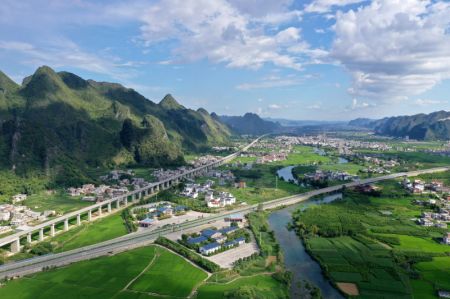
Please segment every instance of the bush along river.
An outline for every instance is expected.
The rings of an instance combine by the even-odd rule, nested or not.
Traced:
[[[288,230],[288,225],[292,218],[291,213],[298,209],[305,209],[309,206],[327,203],[342,198],[342,193],[328,195],[318,200],[311,200],[297,205],[291,206],[272,212],[269,216],[268,220],[271,230],[273,230],[284,256],[284,262],[287,269],[292,272],[292,280],[290,293],[292,298],[303,298],[303,290],[300,285],[306,280],[315,286],[320,289],[323,298],[345,298],[331,284],[324,276],[320,266],[306,251],[302,241],[293,230]]]

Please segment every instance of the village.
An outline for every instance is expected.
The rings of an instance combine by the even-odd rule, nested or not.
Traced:
[[[30,208],[22,204],[27,198],[27,194],[17,194],[12,197],[11,203],[0,204],[0,234],[6,234],[11,232],[16,229],[19,230],[24,230],[31,226],[44,221],[48,219],[48,217],[55,216],[56,212],[52,210],[48,210],[41,212],[34,211]]]

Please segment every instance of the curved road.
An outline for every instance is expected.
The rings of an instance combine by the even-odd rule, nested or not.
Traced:
[[[238,213],[246,214],[250,212],[258,209],[258,204],[248,206],[220,213],[207,217],[186,222],[175,227],[171,227],[163,228],[152,231],[143,231],[129,234],[115,239],[69,251],[61,253],[47,255],[7,264],[0,266],[0,278],[20,276],[41,271],[45,268],[66,265],[78,261],[90,259],[101,256],[113,254],[135,248],[147,245],[151,243],[159,236],[167,235],[173,232],[187,229],[211,223],[226,216]],[[305,193],[273,200],[263,203],[263,209],[272,209],[280,206],[291,205],[308,199],[314,196],[320,195],[341,190],[344,187],[351,187],[407,176],[416,176],[422,174],[441,172],[450,170],[450,167],[438,167],[424,170],[408,172],[404,172],[377,177],[334,186],[312,191]]]

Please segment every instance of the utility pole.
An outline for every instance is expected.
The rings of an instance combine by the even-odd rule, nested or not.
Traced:
[[[276,180],[276,189],[278,189],[278,175],[275,176]]]

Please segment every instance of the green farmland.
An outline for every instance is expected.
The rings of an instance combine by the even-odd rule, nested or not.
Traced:
[[[439,243],[447,229],[419,226],[412,220],[424,211],[431,211],[431,207],[421,206],[412,203],[417,199],[427,199],[427,195],[412,195],[399,188],[397,181],[381,182],[379,195],[364,195],[348,190],[344,192],[344,199],[328,204],[310,207],[304,211],[298,211],[293,214],[293,227],[303,239],[310,254],[318,260],[327,276],[334,283],[344,282],[356,284],[361,298],[436,298],[438,289],[450,290],[449,281],[450,246]]]
[[[101,242],[125,235],[127,232],[119,212],[100,219],[93,221],[95,222],[84,223],[80,226],[72,229],[64,233],[53,238],[51,241],[56,243],[56,252],[65,251]]]

